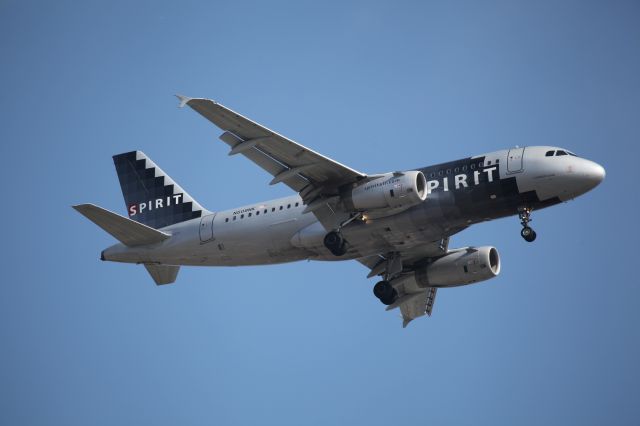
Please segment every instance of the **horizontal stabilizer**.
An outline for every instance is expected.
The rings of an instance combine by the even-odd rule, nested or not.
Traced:
[[[171,284],[176,280],[179,270],[180,266],[167,265],[143,264],[157,285]]]
[[[119,215],[115,213],[92,204],[80,204],[72,207],[114,237],[126,246],[136,246],[153,244],[161,242],[170,237],[170,235],[152,228],[143,224]]]

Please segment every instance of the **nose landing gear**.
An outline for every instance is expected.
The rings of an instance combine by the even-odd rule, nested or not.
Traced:
[[[521,231],[521,235],[523,239],[528,242],[532,242],[536,239],[537,235],[535,231],[530,227],[528,225],[531,220],[531,213],[532,209],[527,207],[519,209],[519,217],[521,221],[523,228]]]

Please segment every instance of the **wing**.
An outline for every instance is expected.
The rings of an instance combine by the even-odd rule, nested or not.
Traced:
[[[440,240],[429,243],[418,248],[361,258],[357,260],[370,269],[369,278],[378,275],[395,277],[412,271],[416,267],[432,258],[437,258],[447,253],[449,238],[447,237]],[[398,298],[393,304],[388,306],[386,311],[400,308],[403,320],[403,329],[414,319],[426,315],[431,316],[436,295],[437,287],[420,288],[401,284],[393,286],[398,292]]]
[[[283,136],[247,118],[212,100],[197,98],[190,98],[178,95],[181,107],[187,105],[223,130],[220,139],[231,147],[229,155],[241,154],[259,166],[274,177],[269,184],[284,183],[299,194],[307,206],[305,212],[313,211],[324,224],[328,222],[327,214],[332,214],[332,208],[327,209],[327,205],[331,206],[337,200],[338,190],[341,186],[365,179],[366,175],[337,162]]]

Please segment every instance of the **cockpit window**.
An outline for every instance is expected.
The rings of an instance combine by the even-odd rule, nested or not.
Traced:
[[[567,154],[566,152],[562,150],[558,150],[556,154],[558,156],[568,155]]]
[[[577,157],[578,156],[574,153],[569,151],[566,151],[568,155]]]
[[[547,151],[545,155],[547,157],[553,156],[555,152],[554,150],[549,150],[551,151]]]

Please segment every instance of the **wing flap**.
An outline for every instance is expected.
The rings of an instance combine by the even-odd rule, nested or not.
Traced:
[[[437,290],[437,288],[430,287],[425,291],[408,296],[413,296],[401,302],[398,306],[401,311],[403,319],[403,328],[405,328],[412,320],[425,315],[431,316]]]
[[[227,131],[220,136],[220,139],[232,148],[229,154],[241,154],[266,171],[275,178],[282,173],[290,169],[266,153],[261,150],[259,144],[251,145],[249,140],[237,142],[239,139]],[[304,187],[309,185],[309,181],[296,174],[281,180],[295,191],[300,192]],[[237,149],[248,143],[250,144],[246,149]]]
[[[386,308],[387,311],[400,308],[403,320],[403,327],[407,326],[413,319],[426,315],[431,316],[438,288],[430,287],[424,289],[414,285],[409,286],[405,283],[394,284],[394,278],[411,271],[427,259],[440,257],[448,251],[449,236],[444,238],[410,249],[396,249],[396,251],[374,255],[356,259],[370,270],[368,278],[379,275],[391,281],[399,294],[399,298]]]

